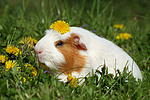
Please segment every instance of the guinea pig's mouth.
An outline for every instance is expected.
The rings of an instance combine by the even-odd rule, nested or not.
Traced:
[[[46,66],[45,63],[43,63],[39,62],[40,65],[42,65]]]
[[[38,61],[39,65],[42,69],[46,70],[50,69],[44,64],[46,63],[40,63],[42,62]]]
[[[51,74],[54,74],[57,70],[53,67],[48,67],[46,64],[39,61],[39,63],[38,61],[39,65],[44,71],[49,70],[50,70]]]
[[[36,55],[37,60],[40,64],[40,59],[36,53]]]
[[[36,54],[36,56],[38,63],[46,66],[45,61],[46,63],[47,59],[48,58],[42,57],[46,55],[40,55]]]

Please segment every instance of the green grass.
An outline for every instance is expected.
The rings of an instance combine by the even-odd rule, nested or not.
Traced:
[[[106,100],[113,99],[120,99],[124,100],[129,99],[136,100],[148,100],[150,97],[150,31],[150,0],[142,0],[121,0],[123,1],[115,0],[75,0],[77,1],[69,0],[38,0],[34,1],[28,0],[12,0],[1,0],[0,3],[0,53],[9,57],[9,59],[16,60],[18,65],[22,68],[20,69],[22,70],[16,71],[16,66],[7,72],[5,70],[5,64],[0,63],[0,90],[1,100],[9,99],[17,99],[21,100],[28,99],[33,99],[37,100],[40,99],[44,100],[57,99],[102,99]],[[103,76],[99,79],[95,74],[91,77],[86,79],[86,85],[82,85],[77,88],[71,87],[69,83],[63,83],[58,81],[58,79],[42,70],[37,63],[36,57],[32,48],[27,48],[27,45],[20,45],[19,42],[23,37],[29,36],[33,37],[38,40],[44,35],[44,31],[49,28],[50,24],[59,19],[60,20],[64,20],[70,24],[70,26],[81,26],[88,25],[86,29],[94,31],[98,35],[108,39],[112,41],[125,50],[136,62],[139,66],[141,70],[143,77],[143,81],[136,82],[132,75],[125,73],[121,74],[117,77],[113,78],[113,76],[109,74],[106,74],[105,70],[102,72],[97,71],[97,74],[101,74]],[[10,44],[22,49],[22,54],[18,56],[6,53],[5,49],[9,43]],[[120,32],[127,32],[133,35],[129,40],[121,39],[123,40],[117,40],[116,37]],[[38,75],[35,77],[32,76],[32,70],[24,68],[24,63],[29,63],[37,69]],[[119,30],[113,27],[114,24],[124,24],[124,30]],[[18,76],[26,77],[26,82],[23,82],[23,77],[21,81]]]

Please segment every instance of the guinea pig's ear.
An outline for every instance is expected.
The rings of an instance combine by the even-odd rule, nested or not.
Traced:
[[[85,44],[80,42],[80,37],[78,35],[74,34],[73,33],[72,39],[73,37],[73,41],[77,48],[81,50],[87,50],[86,46],[85,45]]]

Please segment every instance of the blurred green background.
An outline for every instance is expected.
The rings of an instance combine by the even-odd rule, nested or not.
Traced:
[[[81,9],[84,5],[84,12],[87,12],[87,10],[91,10],[91,5],[92,7],[93,0],[85,0],[86,2],[87,3],[83,4],[84,0],[57,0],[58,6],[59,4],[59,9],[60,11],[56,10],[57,7],[55,3],[56,0],[20,0],[1,0],[0,3],[0,17],[5,16],[2,14],[5,14],[6,10],[10,15],[14,15],[16,18],[20,18],[20,13],[22,13],[22,9],[20,9],[25,7],[23,6],[27,6],[22,2],[27,3],[28,1],[28,4],[25,11],[24,15],[29,17],[35,14],[36,15],[38,15],[38,17],[43,17],[43,15],[40,10],[43,10],[42,7],[46,7],[47,9],[42,13],[47,12],[47,16],[50,16],[51,12],[49,8],[52,6],[56,6],[52,8],[56,11],[54,12],[54,16],[57,16],[58,12],[59,14],[61,10],[64,10],[60,8],[62,8],[67,6],[69,9],[67,10],[71,10],[72,7],[77,8],[79,9],[77,10],[81,10]],[[113,11],[113,15],[114,15],[116,19],[122,20],[126,20],[131,19],[134,17],[138,18],[141,22],[145,17],[146,19],[146,16],[150,16],[150,0],[100,0],[100,11],[101,11],[111,2],[112,2],[107,10],[107,12],[111,12],[112,9]],[[83,17],[86,17],[86,14],[83,14]],[[5,17],[4,19],[0,21],[1,22],[5,20]],[[94,13],[96,14],[96,7]],[[47,2],[47,4],[42,3],[44,2]],[[68,2],[65,2],[66,1]]]

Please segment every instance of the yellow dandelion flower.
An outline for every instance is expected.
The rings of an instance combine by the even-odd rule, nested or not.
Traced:
[[[25,64],[25,68],[33,66],[31,64],[27,63]]]
[[[70,85],[72,87],[75,86],[76,89],[80,85],[78,84],[78,79],[76,78],[74,76],[72,77],[72,75],[70,74],[68,75],[67,80],[68,82],[71,81]],[[71,81],[72,80],[72,81]]]
[[[26,63],[25,66],[25,68],[30,67],[29,70],[33,70],[32,73],[32,74],[34,77],[37,76],[38,72],[36,69],[37,68],[35,68],[30,64]]]
[[[61,34],[65,34],[65,33],[70,31],[70,29],[69,24],[64,21],[58,20],[58,21],[53,23],[50,27],[51,28],[56,31],[57,31]]]
[[[4,50],[8,53],[11,54],[13,51],[13,46],[9,45],[6,46],[8,47]]]
[[[32,38],[33,43],[37,44],[38,42],[36,39]]]
[[[17,63],[17,62],[10,60],[8,61],[6,61],[5,66],[6,69],[4,70],[6,71],[10,70],[9,69],[14,67]]]
[[[17,71],[19,71],[21,68],[22,67],[17,67]]]
[[[131,34],[127,33],[120,33],[120,34],[116,36],[116,40],[117,38],[119,40],[124,38],[124,39],[128,40],[131,36]]]
[[[4,55],[0,55],[0,62],[5,63],[6,62],[8,58]]]
[[[11,45],[7,45],[7,49],[6,47],[5,51],[10,54],[14,54],[15,56],[19,56],[17,55],[22,53],[21,52],[17,47]]]
[[[38,74],[36,69],[35,69],[32,65],[30,69],[33,69],[32,74],[34,77],[38,75],[36,74]]]
[[[69,74],[67,78],[67,81],[73,80],[71,79],[73,78],[70,73]]]
[[[78,87],[79,83],[78,85],[78,79],[74,77],[73,77],[72,81],[70,85],[71,87],[76,86],[74,87]]]
[[[31,36],[27,37],[26,37],[22,39],[19,43],[20,44],[27,44],[28,46],[28,48],[34,48],[35,44],[37,44],[38,41],[35,39],[31,38]]]
[[[23,82],[25,83],[26,82],[26,78],[24,76],[23,78]],[[19,79],[22,80],[22,77],[20,75]]]
[[[115,24],[114,27],[119,29],[123,29],[123,24]]]
[[[20,52],[21,55],[21,51],[16,47],[13,47],[13,50],[12,55],[13,53],[16,57]]]

